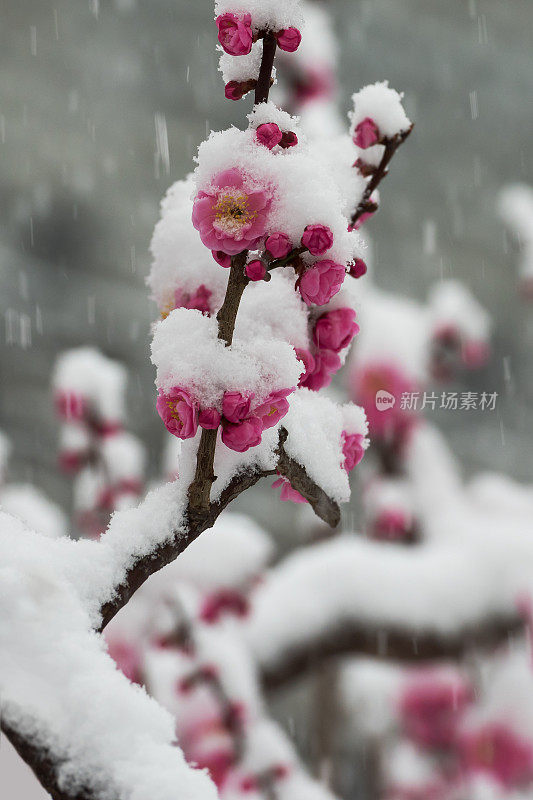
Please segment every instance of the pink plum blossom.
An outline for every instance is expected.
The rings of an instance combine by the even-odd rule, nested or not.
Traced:
[[[222,428],[222,441],[228,448],[237,452],[246,452],[247,450],[260,444],[263,428],[263,424],[262,420],[256,417],[249,417],[237,424],[235,424],[223,421]]]
[[[400,700],[400,715],[406,735],[422,748],[448,748],[457,741],[459,725],[469,704],[474,699],[470,686],[458,677],[451,677],[428,673],[420,674],[407,685]]]
[[[252,261],[247,264],[245,270],[246,274],[250,280],[255,282],[258,281],[263,280],[266,274],[266,270],[265,266],[261,260],[257,259]]]
[[[245,419],[249,414],[252,400],[254,396],[253,394],[245,395],[238,391],[230,391],[224,393],[222,404],[222,414],[226,421],[236,424]]]
[[[272,233],[267,239],[265,246],[267,250],[274,258],[279,259],[284,258],[289,254],[292,249],[292,243],[290,238],[286,234],[279,232]]]
[[[271,150],[281,142],[283,136],[279,126],[275,123],[265,123],[258,126],[256,130],[256,141],[260,144]]]
[[[191,397],[188,391],[180,387],[173,387],[166,392],[160,390],[156,404],[157,411],[169,432],[180,439],[187,439],[195,436],[198,426],[198,402]]]
[[[253,414],[261,419],[263,425],[263,429],[267,429],[272,427],[277,424],[279,420],[283,418],[287,413],[289,409],[289,404],[286,398],[294,389],[283,389],[271,393],[262,404],[254,409]]]
[[[507,788],[517,787],[533,780],[533,747],[532,743],[518,736],[512,729],[502,722],[486,723],[482,728],[464,733],[460,742],[460,751],[464,768],[468,772],[489,774]]]
[[[313,224],[307,226],[302,237],[302,245],[307,248],[312,255],[316,256],[320,256],[324,254],[332,247],[334,239],[332,231],[328,226],[320,224]]]
[[[318,349],[314,355],[314,369],[301,381],[301,385],[313,391],[318,391],[330,384],[333,376],[341,367],[341,361],[339,355],[333,351],[325,349]]]
[[[350,434],[343,430],[342,439],[342,447],[344,459],[343,466],[347,472],[351,472],[361,461],[364,455],[364,448],[363,444],[364,440],[364,436],[360,433]]]
[[[356,126],[353,140],[356,145],[362,149],[365,149],[378,143],[381,139],[381,135],[378,126],[372,118],[366,117]]]
[[[231,256],[255,247],[265,233],[268,213],[271,205],[271,197],[265,188],[256,188],[248,186],[243,173],[235,167],[218,174],[214,179],[209,192],[199,191],[194,202],[192,218],[194,227],[199,231],[200,237],[205,246],[214,251],[221,251]]]
[[[283,29],[276,33],[277,45],[283,50],[287,52],[295,52],[298,48],[301,42],[302,37],[300,31],[294,27],[288,27],[290,28]]]
[[[295,348],[295,350],[297,357],[302,363],[305,369],[300,378],[299,385],[304,385],[305,381],[314,370],[315,368],[315,359],[309,350],[302,348]]]
[[[221,414],[214,408],[209,408],[207,409],[202,409],[199,413],[199,425],[204,429],[209,430],[218,428],[220,424],[221,420]]]
[[[231,13],[226,13],[217,17],[216,22],[218,30],[218,39],[225,52],[234,56],[241,56],[249,54],[251,52],[253,41],[253,35],[251,27],[251,14],[245,14],[241,17]]]
[[[344,307],[327,313],[321,316],[316,322],[313,334],[314,341],[319,348],[331,350],[335,352],[339,352],[348,346],[354,337],[360,330],[359,326],[356,322],[356,313],[352,308]]]
[[[272,488],[277,488],[281,487],[280,499],[284,502],[291,502],[299,504],[303,504],[308,502],[298,491],[293,488],[288,480],[285,477],[281,476],[272,484]]]
[[[299,287],[302,298],[307,305],[323,305],[329,302],[334,295],[340,290],[346,274],[344,266],[331,260],[322,260],[317,262],[304,273],[299,283]]]
[[[349,268],[349,273],[353,278],[358,279],[367,273],[367,266],[363,259],[358,258],[353,261]]]
[[[231,256],[227,254],[220,250],[213,250],[212,253],[214,260],[221,266],[225,268],[231,268]]]

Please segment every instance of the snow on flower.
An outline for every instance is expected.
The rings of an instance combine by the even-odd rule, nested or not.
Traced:
[[[172,184],[161,204],[161,216],[155,228],[151,243],[152,265],[147,282],[151,290],[153,298],[162,314],[167,314],[176,307],[195,307],[202,311],[209,310],[212,314],[221,306],[224,295],[228,276],[216,264],[212,255],[203,245],[191,223],[193,186],[193,181],[189,179]],[[224,265],[229,266],[230,256],[222,254],[227,261]]]
[[[281,409],[290,390],[297,385],[301,372],[301,365],[292,346],[288,342],[264,339],[256,334],[255,338],[241,337],[237,329],[232,347],[226,347],[218,337],[218,327],[215,318],[203,316],[200,312],[183,309],[177,309],[155,326],[152,347],[152,358],[157,367],[158,409],[169,431],[185,439],[196,434],[199,410],[213,409],[221,413],[229,424],[239,424],[258,408],[263,417],[265,404],[277,405]],[[248,424],[247,429],[251,438],[251,429]]]
[[[355,108],[349,113],[350,124],[350,134],[354,140],[357,135],[363,143],[358,146],[367,148],[375,142],[370,141],[378,132],[384,137],[391,138],[397,134],[406,132],[411,126],[411,122],[407,116],[402,104],[403,95],[389,87],[388,80],[365,86],[351,97]],[[363,126],[359,129],[359,135],[357,131],[359,126]]]

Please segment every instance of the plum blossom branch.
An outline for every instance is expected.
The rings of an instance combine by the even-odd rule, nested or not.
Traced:
[[[319,636],[295,643],[274,661],[263,664],[261,668],[263,684],[268,689],[276,689],[297,678],[331,658],[351,656],[363,656],[409,664],[450,659],[460,659],[472,649],[490,650],[507,643],[513,638],[524,633],[525,622],[523,618],[509,615],[485,619],[482,623],[464,627],[450,634],[442,635],[432,631],[406,627],[383,625],[371,625],[349,621],[342,621],[323,630]]]
[[[401,144],[403,144],[413,129],[414,124],[410,124],[412,125],[405,131],[398,133],[392,137],[383,140],[384,150],[383,156],[378,166],[370,171],[371,176],[366,186],[362,197],[352,215],[351,220],[351,225],[354,229],[360,221],[364,214],[372,213],[377,210],[377,204],[371,199],[372,195],[379,186],[381,182],[388,174],[388,167],[394,155]],[[365,167],[362,174],[365,174]]]

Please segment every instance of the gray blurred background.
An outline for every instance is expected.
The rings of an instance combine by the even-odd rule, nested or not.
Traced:
[[[208,130],[242,122],[249,105],[226,102],[217,68],[211,0],[2,0],[0,11],[0,424],[15,444],[9,478],[31,480],[57,501],[68,505],[71,485],[55,469],[57,431],[49,390],[50,373],[57,352],[90,342],[131,369],[130,416],[133,428],[147,443],[155,473],[164,433],[154,411],[153,371],[148,358],[149,324],[156,314],[143,283],[149,267],[148,246],[160,199],[169,184],[190,170],[196,147]],[[516,292],[516,253],[494,211],[498,191],[505,183],[518,180],[532,183],[533,0],[330,0],[341,44],[342,107],[347,111],[350,93],[365,83],[388,78],[394,87],[405,92],[409,115],[417,121],[414,134],[398,156],[383,191],[382,209],[368,227],[375,243],[377,282],[385,288],[424,299],[429,284],[443,276],[464,279],[495,320],[494,353],[489,367],[468,378],[468,388],[502,393],[497,414],[464,415],[447,413],[439,420],[468,471],[494,466],[533,483],[533,371],[531,366],[533,307],[524,305]],[[271,496],[258,489],[242,502],[264,520],[272,516]],[[277,510],[281,526],[290,510]]]

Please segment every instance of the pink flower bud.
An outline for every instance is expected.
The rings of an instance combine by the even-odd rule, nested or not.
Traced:
[[[366,274],[367,270],[367,265],[361,258],[356,259],[350,264],[349,271],[350,276],[356,279],[361,277]]]
[[[159,391],[159,395],[156,403],[156,408],[168,431],[175,436],[181,439],[186,439],[194,437],[197,431],[198,425],[198,403],[191,396],[188,391],[180,387],[173,387],[167,392]]]
[[[322,255],[332,247],[334,238],[331,229],[327,226],[320,224],[313,224],[306,227],[301,241],[303,246],[307,248],[312,255],[318,256]]]
[[[290,27],[282,30],[275,34],[278,46],[283,50],[287,52],[295,52],[298,48],[301,42],[302,37],[300,31],[296,28]]]
[[[242,18],[232,13],[225,13],[216,18],[216,23],[218,30],[218,39],[224,50],[228,55],[239,56],[246,55],[251,52],[253,40],[253,36],[251,26],[251,14],[244,14]]]
[[[308,502],[298,491],[294,489],[286,478],[280,477],[272,484],[272,488],[277,488],[281,487],[280,499],[284,502],[292,502],[298,504],[303,504]]]
[[[297,134],[291,131],[283,132],[282,138],[280,143],[281,147],[285,148],[289,148],[298,145],[298,139]]]
[[[227,422],[223,422],[222,433],[222,441],[228,448],[237,452],[244,452],[251,448],[260,444],[263,428],[263,424],[261,419],[254,417],[250,417],[238,424],[234,424]]]
[[[377,209],[377,205],[376,208],[372,210],[370,210],[363,212],[355,224],[350,226],[348,230],[359,230],[365,222],[371,218],[375,213]]]
[[[344,266],[331,260],[322,260],[317,262],[305,272],[300,281],[299,288],[302,298],[307,305],[323,305],[329,302],[334,295],[340,290],[346,274]]]
[[[258,126],[256,130],[256,138],[257,142],[271,150],[282,141],[282,133],[279,127],[276,123],[265,123]]]
[[[378,143],[381,139],[381,135],[378,127],[373,119],[369,117],[366,117],[356,126],[353,140],[356,145],[362,149],[365,149]]]
[[[335,352],[339,352],[348,346],[354,337],[360,330],[359,326],[356,322],[356,312],[351,308],[340,308],[322,315],[316,322],[313,334],[314,341],[319,348],[331,350]]]
[[[200,411],[199,416],[199,424],[202,428],[207,430],[216,429],[220,425],[221,419],[221,414],[214,408],[208,408]]]
[[[244,89],[245,85],[243,82],[235,81],[229,81],[225,86],[225,97],[230,100],[237,101],[241,99],[244,95]]]
[[[244,396],[240,391],[232,391],[224,393],[222,404],[222,414],[226,421],[233,423],[239,423],[247,417],[250,411],[251,401],[255,395]]]
[[[275,232],[268,237],[266,241],[266,249],[276,259],[284,258],[288,255],[292,248],[292,243],[290,238],[285,233]]]
[[[267,429],[274,426],[281,419],[286,415],[289,409],[289,404],[286,398],[294,389],[283,389],[271,393],[261,405],[255,408],[253,412],[254,416],[260,418],[263,425],[263,429]]]
[[[246,274],[251,281],[258,281],[263,280],[266,274],[266,270],[265,266],[261,260],[256,259],[252,261],[247,264],[245,270]]]
[[[364,451],[363,444],[364,438],[362,434],[349,434],[345,431],[343,431],[342,438],[342,444],[344,460],[343,465],[344,469],[348,472],[352,471],[361,461],[364,455]]]
[[[231,268],[231,256],[222,251],[218,250],[219,251],[212,250],[212,254],[215,261],[221,266],[225,268]]]
[[[333,376],[341,368],[341,361],[339,355],[333,351],[325,349],[321,349],[316,351],[314,358],[314,369],[301,381],[301,385],[313,391],[318,391],[330,384]]]

